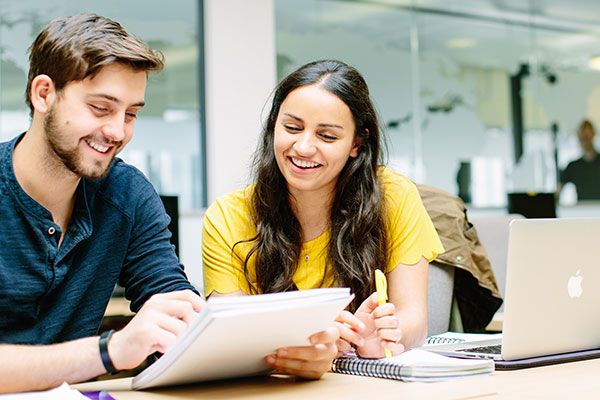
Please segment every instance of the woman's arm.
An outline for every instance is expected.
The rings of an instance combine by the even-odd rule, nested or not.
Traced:
[[[106,372],[102,362],[99,347],[99,338],[95,336],[51,345],[22,345],[0,344],[0,393],[26,391],[43,390],[58,386],[63,382],[74,383],[89,379]],[[142,307],[133,319],[121,330],[115,333],[108,344],[108,352],[114,367],[120,370],[135,368],[149,355],[157,351],[164,353],[181,336],[197,313],[204,307],[204,301],[194,293],[188,290],[153,295]]]
[[[406,349],[421,346],[426,339],[428,327],[428,307],[427,303],[428,295],[428,269],[429,263],[424,257],[417,264],[411,265],[400,264],[387,274],[389,302],[395,306],[395,310],[394,314],[398,320],[398,328],[402,333],[401,342]]]

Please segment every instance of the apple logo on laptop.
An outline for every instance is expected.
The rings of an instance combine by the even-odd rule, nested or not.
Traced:
[[[577,298],[581,297],[583,290],[582,285],[582,281],[583,277],[580,273],[582,270],[578,269],[575,275],[569,278],[567,287],[570,298]]]

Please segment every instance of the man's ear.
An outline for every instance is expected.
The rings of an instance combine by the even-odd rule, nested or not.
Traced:
[[[354,143],[350,153],[350,157],[355,158],[357,157],[361,148],[362,144],[362,138],[360,137],[356,137],[354,141]]]
[[[57,96],[56,90],[53,81],[49,76],[43,74],[37,76],[32,80],[30,92],[29,94],[31,102],[35,111],[44,114],[48,112],[56,100]]]

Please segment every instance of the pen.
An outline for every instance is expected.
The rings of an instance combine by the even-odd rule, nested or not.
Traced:
[[[377,269],[375,271],[375,278],[376,290],[378,298],[378,304],[381,305],[386,303],[388,298],[387,293],[387,282],[385,274],[381,270]],[[392,352],[388,349],[384,349],[385,356],[388,358],[392,357]]]

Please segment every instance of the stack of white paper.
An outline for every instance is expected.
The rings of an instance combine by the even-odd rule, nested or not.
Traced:
[[[210,299],[205,310],[200,313],[183,338],[157,361],[133,379],[132,388],[138,389],[268,373],[270,369],[264,358],[282,347],[308,345],[308,336],[326,329],[353,298],[348,288],[326,288],[253,296],[219,297]]]

